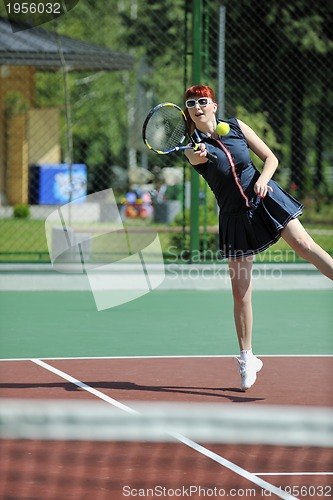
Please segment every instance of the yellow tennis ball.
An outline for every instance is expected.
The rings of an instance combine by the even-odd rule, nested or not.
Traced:
[[[220,136],[224,136],[228,134],[230,130],[230,127],[228,123],[223,122],[219,122],[216,127],[216,133]]]

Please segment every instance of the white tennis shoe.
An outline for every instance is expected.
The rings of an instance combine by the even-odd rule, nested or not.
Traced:
[[[263,363],[260,359],[255,356],[253,356],[245,362],[239,358],[235,358],[239,361],[239,369],[241,377],[241,390],[245,391],[251,387],[252,387],[255,382],[257,377],[257,373],[262,369]]]

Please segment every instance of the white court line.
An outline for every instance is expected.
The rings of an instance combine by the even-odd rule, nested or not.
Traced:
[[[186,437],[179,433],[167,433],[175,438],[175,439],[205,456],[222,465],[237,474],[247,479],[265,490],[274,494],[278,497],[284,500],[293,500],[297,498],[283,491],[279,488],[249,472],[235,464]],[[93,388],[62,371],[50,365],[39,359],[31,359],[32,362],[40,366],[66,380],[83,389],[110,404],[128,413],[139,414],[137,411],[121,403],[114,399],[107,396],[100,391]]]
[[[134,359],[169,359],[214,358],[229,358],[231,359],[238,355],[238,353],[225,355],[136,355],[114,356],[92,356],[86,357],[82,356],[72,357],[43,357],[44,360],[52,361],[61,360],[101,360]],[[333,357],[333,354],[270,354],[260,354],[256,353],[257,356],[261,358],[304,358],[329,358]],[[0,361],[31,361],[31,357],[26,358],[0,358]]]
[[[69,375],[64,372],[53,367],[45,363],[39,359],[31,359],[31,361],[40,366],[52,372],[62,378],[72,383],[82,389],[83,389],[99,398],[116,407],[128,413],[134,414],[138,414],[137,411],[125,405],[95,389]]]
[[[284,472],[273,473],[275,472],[268,473],[254,472],[253,474],[260,476],[326,476],[333,475],[333,472]]]

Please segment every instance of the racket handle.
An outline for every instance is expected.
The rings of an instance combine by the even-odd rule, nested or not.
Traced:
[[[214,161],[218,158],[217,157],[215,154],[209,153],[207,149],[206,150],[206,156],[209,160]],[[199,144],[197,143],[195,143],[193,149],[195,151],[197,151],[199,148]]]
[[[207,150],[207,154],[206,156],[209,160],[214,161],[218,160],[217,159],[217,156],[215,154],[209,153]]]

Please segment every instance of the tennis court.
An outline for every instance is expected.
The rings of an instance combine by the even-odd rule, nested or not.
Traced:
[[[272,420],[281,410],[306,412],[316,410],[331,417],[333,402],[331,375],[333,366],[332,319],[332,287],[314,271],[288,268],[272,287],[272,279],[262,276],[254,284],[254,311],[255,315],[254,350],[264,360],[264,367],[254,387],[245,393],[240,391],[236,357],[238,352],[233,323],[231,294],[220,275],[220,290],[203,279],[200,283],[192,278],[191,286],[173,286],[168,275],[165,286],[127,304],[97,312],[91,292],[72,278],[70,292],[59,273],[34,273],[28,269],[16,273],[3,271],[1,276],[2,358],[0,365],[0,395],[5,405],[18,399],[34,405],[37,401],[62,404],[98,402],[126,418],[128,414],[137,413],[137,404],[144,405],[143,413],[153,414],[156,404],[173,405],[165,411],[169,415],[184,405],[188,418],[199,407],[207,416],[217,410],[236,419],[237,415],[250,419],[252,411],[268,411]],[[330,444],[298,446],[294,444],[248,443],[216,442],[187,438],[186,425],[182,432],[166,442],[158,443],[133,439],[130,449],[123,440],[110,443],[77,441],[74,447],[59,441],[4,440],[0,491],[3,498],[102,498],[190,496],[194,498],[227,496],[237,498],[316,498],[333,496],[332,479],[332,448]],[[11,472],[11,459],[19,460],[17,468],[25,471],[21,477]],[[261,433],[274,435],[274,431],[256,421]],[[25,470],[26,461],[34,465],[40,473]],[[78,465],[67,473],[68,463]],[[47,463],[51,453],[54,465]]]
[[[332,80],[332,65],[327,64],[333,43],[331,2],[229,2],[204,0],[183,2],[149,2],[125,0],[118,2],[75,0],[55,3],[58,19],[41,2],[5,3],[0,18],[0,319],[0,500],[120,500],[126,498],[259,498],[304,499],[333,497],[332,283],[302,261],[282,240],[254,258],[254,351],[265,363],[256,383],[247,393],[239,390],[238,351],[227,265],[217,261],[217,210],[214,194],[181,155],[150,155],[142,140],[141,128],[150,108],[167,100],[180,105],[185,88],[202,81],[215,88],[218,120],[239,117],[261,136],[281,162],[274,179],[305,206],[303,224],[316,241],[333,256],[332,204],[333,188],[332,145],[332,106],[328,90]],[[230,196],[236,183],[242,198],[250,206],[241,165],[224,143],[220,143],[231,168],[221,187]],[[171,146],[157,119],[145,143],[164,154]],[[170,132],[185,144],[186,127],[177,120]],[[56,273],[69,263],[81,274]],[[168,263],[163,284],[161,268],[163,259]],[[205,95],[193,105],[208,106]],[[111,286],[111,268],[117,277]]]

